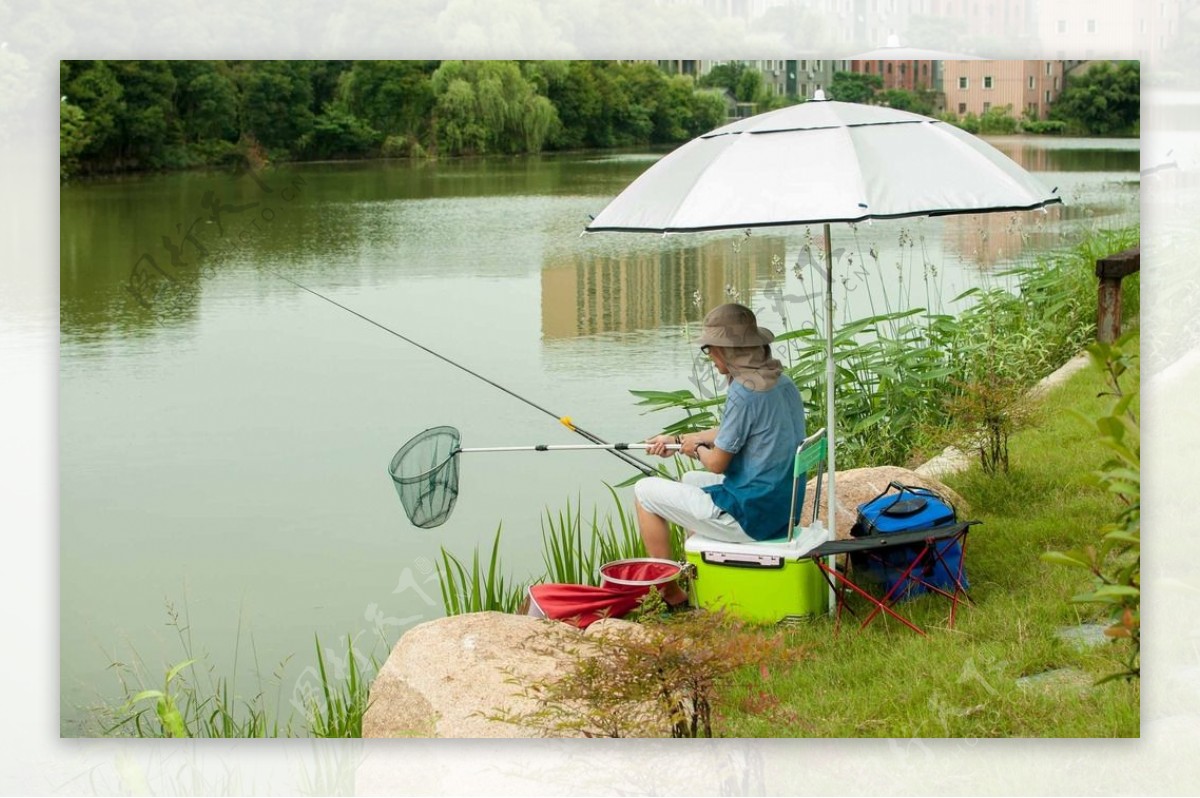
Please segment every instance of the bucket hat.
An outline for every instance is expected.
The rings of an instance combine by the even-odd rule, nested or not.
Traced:
[[[736,348],[741,347],[756,347],[771,343],[774,339],[774,334],[766,328],[758,326],[756,317],[752,310],[742,305],[734,303],[728,303],[719,306],[710,311],[705,318],[703,335],[694,342],[698,345]]]

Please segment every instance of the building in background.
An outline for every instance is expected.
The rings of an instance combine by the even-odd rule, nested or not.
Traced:
[[[795,90],[792,96],[802,99],[811,99],[817,90],[827,90],[832,82],[835,72],[844,71],[850,71],[851,62],[847,60],[810,59],[801,59],[787,62],[794,66],[795,82]]]
[[[934,90],[940,88],[941,78],[938,67],[941,62],[930,60],[851,60],[849,71],[880,76],[883,80],[883,89],[926,90]]]
[[[847,71],[881,75],[884,90],[932,91],[937,95],[934,104],[937,109],[962,117],[969,113],[981,115],[992,109],[1010,106],[1013,118],[1046,119],[1051,106],[1063,91],[1066,74],[1074,67],[1088,62],[1055,60],[881,60],[788,59],[784,60],[748,60],[741,63],[760,72],[767,90],[774,95],[795,100],[811,99],[817,90],[828,90],[836,72]],[[716,65],[734,63],[729,61],[696,60],[692,61],[658,61],[659,66],[671,74],[688,74],[700,79]],[[730,116],[749,116],[758,111],[752,104],[736,103],[730,98]]]
[[[1010,106],[1012,116],[1019,119],[1023,114],[1036,119],[1045,119],[1052,103],[1056,101],[1063,88],[1064,66],[1062,61],[1052,60],[1006,61],[979,60],[975,61],[942,61],[943,83],[947,111],[961,117],[969,113],[980,115],[992,109]]]

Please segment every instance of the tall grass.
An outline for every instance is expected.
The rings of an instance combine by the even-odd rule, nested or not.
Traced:
[[[904,464],[946,443],[939,431],[955,424],[946,402],[973,380],[999,375],[1019,387],[1029,387],[1077,353],[1094,336],[1097,286],[1093,268],[1097,258],[1138,244],[1138,226],[1118,230],[1096,231],[1071,249],[1047,255],[996,276],[1015,285],[1015,290],[975,288],[949,300],[952,304],[970,304],[955,317],[937,309],[907,308],[903,287],[896,295],[870,299],[873,315],[844,323],[836,330],[833,344],[837,369],[834,388],[839,460],[846,468],[887,463]],[[825,338],[820,324],[790,329],[776,338],[787,372],[801,390],[810,417],[825,418]],[[664,426],[668,433],[681,433],[713,426],[722,397],[686,389],[672,392],[632,391],[642,406],[684,414]],[[1127,278],[1123,306],[1128,316],[1138,315],[1138,279]],[[814,320],[822,313],[812,294]],[[925,267],[925,281],[931,280],[929,267]]]
[[[369,673],[359,654],[359,659],[355,659],[355,650],[348,635],[345,674],[341,679],[331,678],[319,639],[314,636],[320,680],[324,702],[311,701],[308,708],[309,726],[312,736],[324,738],[357,738],[362,736],[362,719],[368,707],[368,691],[371,674],[377,673],[381,664],[372,656]]]
[[[569,584],[599,585],[599,568],[606,563],[618,560],[647,556],[634,518],[627,513],[614,489],[608,486],[618,517],[608,515],[601,521],[595,508],[585,530],[583,515],[577,501],[574,510],[570,502],[555,515],[548,508],[543,525],[543,555],[548,581]]]
[[[585,517],[577,501],[557,511],[547,509],[542,524],[544,576],[532,581],[596,586],[600,582],[600,566],[613,561],[647,556],[635,519],[628,511],[613,486],[607,486],[613,501],[613,512],[603,516],[594,508],[589,519]],[[444,610],[449,615],[485,611],[520,612],[530,582],[514,583],[504,576],[500,555],[501,532],[498,527],[485,565],[478,549],[473,552],[470,567],[442,548],[443,565],[439,567]],[[682,533],[673,536],[673,559],[683,560]]]
[[[317,685],[293,700],[289,710],[281,699],[289,657],[280,662],[265,685],[255,652],[254,661],[256,683],[248,695],[238,688],[237,679],[241,631],[239,626],[231,677],[217,676],[205,653],[195,651],[185,608],[182,615],[168,604],[169,625],[176,629],[184,657],[175,664],[163,666],[165,673],[160,686],[155,683],[154,670],[135,652],[131,663],[114,662],[111,668],[117,675],[124,699],[119,705],[100,705],[92,711],[106,736],[222,738],[268,738],[302,736],[327,737],[359,737],[367,704],[369,680],[380,664],[375,652],[367,655],[357,651],[349,635],[346,640],[346,658],[331,668],[326,651],[317,638]],[[304,685],[302,676],[296,680],[297,689]]]
[[[499,548],[502,528],[498,527],[494,536],[490,556],[485,567],[477,548],[473,553],[470,568],[442,547],[442,563],[437,566],[444,608],[447,614],[451,615],[485,611],[516,612],[523,602],[527,585],[523,583],[513,583],[504,573],[500,566]]]

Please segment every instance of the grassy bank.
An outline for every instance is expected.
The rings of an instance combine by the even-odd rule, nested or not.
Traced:
[[[1085,572],[1040,561],[1042,552],[1094,545],[1120,509],[1118,501],[1091,482],[1088,475],[1109,457],[1087,420],[1106,414],[1105,381],[1098,371],[1089,368],[1046,396],[1036,408],[1031,426],[1011,438],[1011,472],[988,477],[977,467],[945,480],[972,505],[964,516],[984,522],[971,532],[966,564],[975,605],[960,609],[954,630],[947,628],[948,602],[927,596],[904,605],[904,610],[930,633],[925,639],[885,617],[860,632],[852,620],[834,637],[832,619],[823,617],[785,632],[790,650],[803,653],[790,663],[775,663],[765,677],[758,667],[741,671],[722,705],[719,732],[727,736],[1048,737],[1137,736],[1139,732],[1139,686],[1137,680],[1091,684],[1119,669],[1126,643],[1107,643],[1081,648],[1058,637],[1059,629],[1106,621],[1099,610],[1067,601],[1091,585]],[[1017,679],[1058,671],[1040,684],[1020,686]],[[1135,374],[1129,387],[1137,391]]]

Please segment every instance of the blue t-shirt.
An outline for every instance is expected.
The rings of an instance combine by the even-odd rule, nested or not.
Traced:
[[[781,376],[774,387],[766,391],[754,391],[735,381],[729,387],[722,420],[714,444],[733,455],[722,483],[704,488],[718,507],[733,516],[749,536],[757,540],[768,540],[786,535],[791,502],[794,457],[797,448],[805,438],[805,419],[803,403],[795,384],[785,376]],[[802,506],[805,484],[801,482],[796,502]]]

